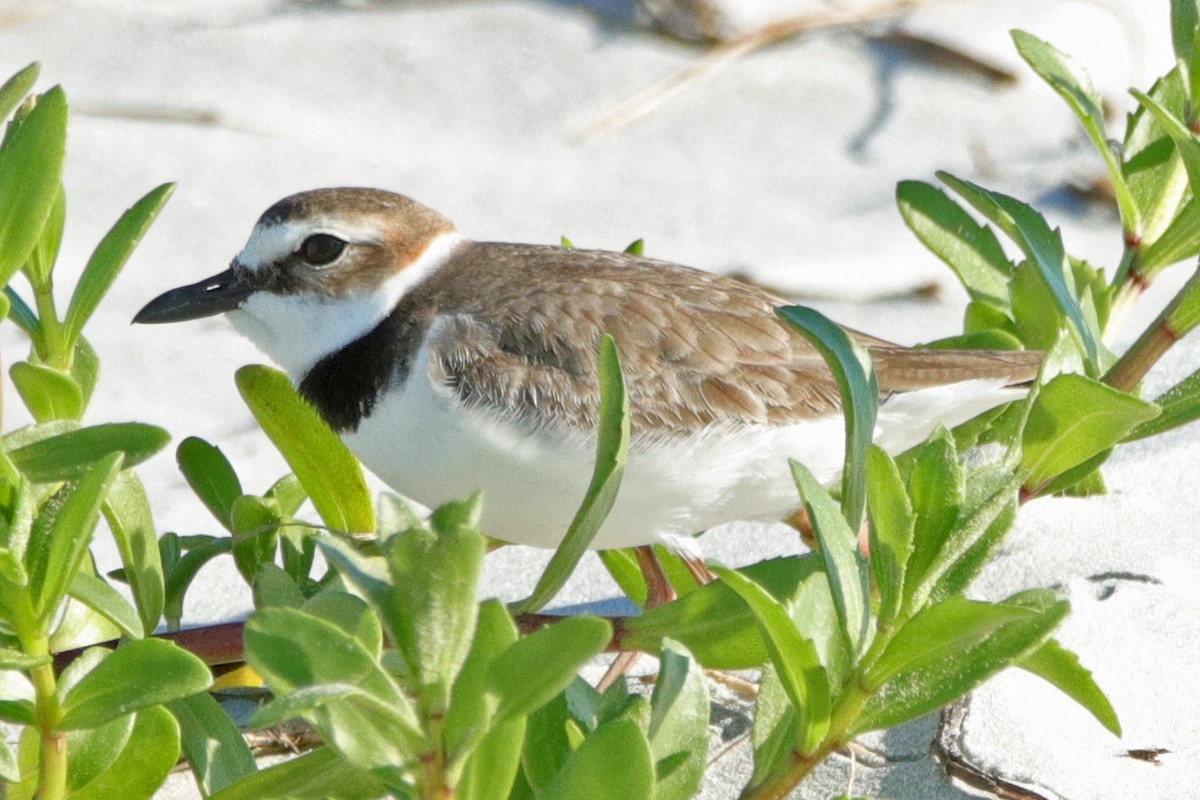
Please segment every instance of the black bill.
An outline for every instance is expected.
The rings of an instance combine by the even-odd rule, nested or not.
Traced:
[[[133,322],[147,324],[177,322],[197,319],[236,310],[253,289],[238,280],[232,268],[223,272],[191,285],[181,287],[165,292],[151,301],[135,315]]]

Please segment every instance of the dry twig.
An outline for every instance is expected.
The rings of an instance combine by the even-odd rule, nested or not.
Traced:
[[[582,143],[606,134],[645,115],[696,80],[708,76],[757,49],[818,29],[864,23],[893,17],[919,6],[943,2],[948,0],[882,0],[871,5],[856,9],[833,8],[799,15],[774,22],[716,45],[698,59],[653,85],[639,92],[609,112],[580,129],[576,137]]]

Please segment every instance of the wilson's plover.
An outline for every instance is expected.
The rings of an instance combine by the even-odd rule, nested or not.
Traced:
[[[683,266],[621,253],[468,240],[442,215],[404,196],[372,189],[340,188],[305,192],[283,199],[265,212],[227,271],[156,297],[137,314],[135,323],[176,322],[220,313],[290,375],[298,389],[365,464],[394,489],[430,507],[484,490],[482,531],[507,542],[556,547],[583,498],[593,466],[598,405],[597,356],[602,334],[614,335],[629,389],[632,435],[627,469],[614,509],[593,543],[596,549],[685,542],[696,533],[730,520],[780,519],[799,506],[787,459],[796,458],[829,484],[842,468],[844,431],[837,385],[817,351],[773,313],[783,301],[747,284]],[[1032,379],[1040,359],[1038,353],[910,349],[855,332],[874,360],[883,400],[874,441],[894,454],[918,444],[938,425],[954,426],[1023,393],[1011,385]]]

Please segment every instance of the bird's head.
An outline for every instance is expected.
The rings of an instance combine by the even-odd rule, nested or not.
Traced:
[[[225,271],[201,281],[165,292],[144,306],[132,320],[136,323],[161,323],[191,320],[226,313],[233,326],[296,378],[303,376],[317,361],[369,332],[388,314],[404,294],[437,269],[462,240],[449,220],[407,197],[375,189],[337,188],[307,191],[278,201],[259,218],[245,246]]]

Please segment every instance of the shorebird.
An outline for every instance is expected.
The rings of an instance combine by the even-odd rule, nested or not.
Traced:
[[[471,241],[445,217],[405,196],[373,189],[338,188],[302,192],[275,203],[259,218],[245,246],[223,273],[152,299],[134,318],[139,323],[174,322],[221,314],[289,374],[296,387],[368,468],[399,492],[430,507],[483,489],[482,530],[500,540],[542,547],[557,546],[584,495],[593,466],[598,409],[597,349],[605,332],[615,337],[630,398],[631,442],[626,472],[615,506],[591,547],[601,549],[667,544],[686,551],[694,534],[729,520],[781,519],[799,506],[787,459],[796,458],[827,484],[837,479],[843,460],[844,430],[837,384],[815,348],[773,313],[784,301],[751,285],[676,264],[621,253],[548,246]],[[1017,385],[1035,376],[1040,353],[907,348],[852,331],[872,355],[882,399],[874,441],[893,454],[917,445],[939,425],[954,426],[1024,393]]]

